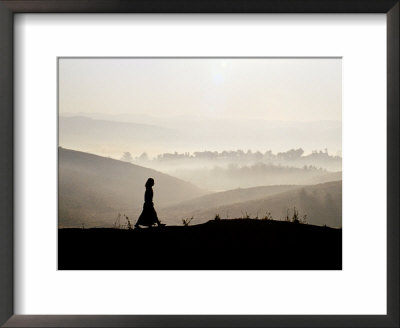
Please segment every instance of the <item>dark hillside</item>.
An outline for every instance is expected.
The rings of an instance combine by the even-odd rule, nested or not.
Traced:
[[[62,270],[94,269],[101,270],[114,269],[149,270],[156,269],[162,270],[181,269],[211,270],[216,269],[225,270],[262,269],[285,270],[340,270],[342,266],[342,229],[337,229],[279,221],[244,219],[211,221],[204,224],[185,227],[179,226],[133,230],[103,229],[59,229],[58,268]]]

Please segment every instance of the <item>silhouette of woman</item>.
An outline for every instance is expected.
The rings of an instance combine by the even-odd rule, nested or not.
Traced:
[[[144,197],[144,201],[143,210],[137,221],[135,225],[136,228],[140,228],[140,225],[145,226],[151,227],[155,223],[159,226],[163,226],[166,224],[161,224],[157,216],[157,214],[154,208],[153,199],[153,190],[152,188],[154,184],[154,180],[153,178],[149,178],[146,183],[145,185],[146,189]]]

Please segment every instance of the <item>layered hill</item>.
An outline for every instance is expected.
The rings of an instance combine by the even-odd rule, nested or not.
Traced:
[[[119,212],[128,214],[133,212],[137,213],[142,208],[145,189],[144,185],[149,177],[155,178],[154,195],[154,201],[161,206],[170,205],[203,195],[204,191],[189,183],[157,171],[128,163],[82,152],[59,148],[59,185],[58,192],[59,226],[63,227],[92,226],[112,226],[116,217]]]
[[[239,187],[244,188],[249,188],[257,186],[284,185],[310,185],[327,182],[341,180],[342,178],[342,172],[331,172],[313,167],[309,168],[307,167],[301,168],[261,163],[257,163],[249,166],[243,166],[229,165],[226,167],[215,166],[212,168],[180,168],[167,170],[168,173],[178,178],[189,181],[202,188],[209,190],[231,190]]]
[[[342,182],[340,181],[326,183],[308,186],[276,186],[241,189],[208,195],[194,199],[172,206],[160,209],[159,214],[167,223],[174,224],[181,224],[182,219],[194,217],[193,223],[201,223],[209,220],[213,218],[218,214],[222,219],[227,218],[249,217],[253,218],[257,217],[262,218],[269,212],[275,220],[285,220],[287,215],[291,218],[293,214],[294,207],[298,210],[301,218],[307,214],[307,222],[316,225],[326,225],[332,227],[342,227]]]
[[[120,157],[124,151],[130,151],[132,144],[143,145],[142,151],[146,151],[146,146],[153,145],[164,146],[176,138],[176,131],[167,128],[149,124],[141,124],[130,122],[121,122],[89,118],[82,116],[77,116],[69,117],[59,116],[59,138],[61,146],[68,148],[83,150],[88,152],[105,153],[115,152],[118,148]]]
[[[285,220],[287,215],[292,216],[294,207],[299,211],[300,217],[306,214],[308,223],[318,225],[327,225],[333,227],[342,227],[342,186],[341,181],[332,182],[308,186],[291,185],[271,186],[238,189],[210,194],[189,183],[157,171],[132,164],[112,159],[81,152],[59,148],[59,227],[112,227],[119,213],[128,215],[134,224],[142,209],[144,190],[144,184],[149,177],[155,178],[154,195],[155,207],[162,222],[169,224],[182,225],[182,219],[194,218],[192,224],[202,223],[214,218],[218,214],[222,219],[243,217],[262,218],[269,213],[276,220]]]
[[[204,213],[209,209],[212,213],[215,208],[229,207],[233,204],[242,203],[258,199],[262,199],[288,191],[298,189],[302,187],[298,185],[279,185],[277,186],[267,186],[248,188],[242,188],[209,194],[185,201],[172,206],[162,207],[158,208],[160,213],[171,224],[178,219],[185,217],[192,216],[198,219],[203,219],[207,221],[215,216],[211,217],[206,217]],[[219,213],[222,218],[226,218],[225,213]]]

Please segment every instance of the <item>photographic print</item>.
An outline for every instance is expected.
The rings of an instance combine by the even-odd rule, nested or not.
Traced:
[[[58,58],[58,270],[342,270],[342,62],[340,58],[136,58],[66,58]]]

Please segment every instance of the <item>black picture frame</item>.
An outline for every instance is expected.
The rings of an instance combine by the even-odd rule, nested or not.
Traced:
[[[399,0],[84,0],[0,0],[0,203],[0,323],[6,327],[240,327],[399,327],[399,143]],[[13,229],[14,157],[13,66],[13,40],[14,16],[18,13],[385,13],[387,17],[387,315],[294,315],[290,316],[274,315],[229,316],[225,315],[202,316],[174,315],[125,316],[49,315],[14,315]]]

